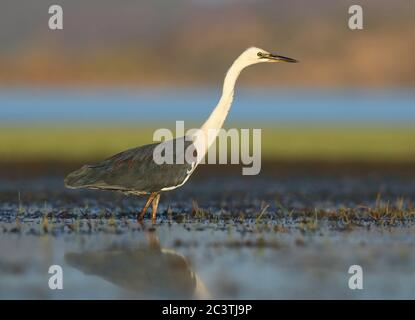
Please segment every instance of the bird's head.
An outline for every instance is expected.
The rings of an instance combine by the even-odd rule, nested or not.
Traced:
[[[243,52],[239,58],[243,61],[248,65],[253,64],[265,62],[287,62],[294,63],[298,62],[297,60],[276,54],[273,54],[265,50],[255,47],[251,47],[249,48]]]

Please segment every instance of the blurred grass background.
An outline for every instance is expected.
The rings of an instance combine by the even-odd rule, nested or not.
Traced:
[[[291,126],[262,127],[262,159],[267,160],[283,160],[344,161],[401,162],[413,161],[415,157],[415,128],[410,126],[404,127],[397,127],[333,126],[328,125],[312,126],[304,125]],[[0,131],[0,158],[4,161],[13,161],[18,162],[27,160],[68,162],[95,161],[123,150],[152,142],[152,135],[157,125],[138,128],[132,125],[121,126],[105,125],[72,126],[63,124],[58,126],[54,125],[20,126],[1,126]]]
[[[30,111],[20,112],[23,120],[12,121],[5,120],[10,102],[6,96],[9,89],[22,93],[38,87],[44,88],[52,96],[63,87],[77,90],[92,91],[96,88],[133,88],[143,92],[147,90],[163,91],[184,88],[190,93],[197,87],[214,89],[219,94],[225,71],[242,50],[253,45],[298,59],[302,62],[294,67],[280,64],[276,69],[263,66],[241,75],[238,86],[255,88],[289,89],[291,96],[304,89],[329,91],[335,88],[397,91],[401,89],[412,92],[415,85],[415,1],[366,0],[362,3],[364,14],[364,31],[351,31],[348,27],[350,1],[309,0],[224,0],[154,0],[150,1],[76,0],[1,0],[0,8],[0,162],[51,161],[93,161],[128,148],[151,142],[153,130],[161,126],[150,123],[158,118],[140,117],[134,126],[130,124],[91,123],[82,125],[76,120],[63,119],[40,123],[30,118],[43,103],[37,99]],[[262,123],[245,127],[263,128],[262,145],[264,159],[278,160],[379,161],[397,162],[415,161],[415,130],[409,118],[406,123],[386,124],[353,122],[337,124],[330,121],[322,121],[321,125],[303,123],[279,124]],[[48,7],[53,4],[62,5],[64,13],[64,30],[54,31],[48,29]],[[56,111],[69,108],[56,102]],[[145,104],[136,107],[147,108]]]

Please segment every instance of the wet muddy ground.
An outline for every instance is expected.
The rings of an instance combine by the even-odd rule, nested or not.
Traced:
[[[314,174],[282,173],[245,177],[232,174],[202,174],[194,176],[183,188],[162,195],[157,223],[147,220],[142,224],[136,223],[135,216],[146,199],[108,192],[68,190],[64,188],[62,176],[55,174],[45,174],[24,178],[5,175],[0,179],[0,298],[78,298],[82,299],[99,298],[117,299],[122,298],[245,298],[262,299],[285,298],[415,298],[415,180],[413,175],[387,173],[367,174],[319,174],[317,170]],[[363,270],[363,290],[351,290],[347,284],[351,276],[348,272],[350,265],[360,265]],[[63,273],[63,290],[51,290],[47,284],[51,276],[48,272],[50,265],[61,265]]]

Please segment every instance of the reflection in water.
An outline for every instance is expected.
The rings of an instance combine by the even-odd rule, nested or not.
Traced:
[[[172,250],[161,248],[157,236],[154,232],[147,232],[148,244],[147,248],[139,248],[135,249],[127,248],[117,248],[81,253],[69,253],[65,254],[65,259],[68,264],[82,271],[86,274],[98,276],[118,286],[139,294],[143,297],[174,298],[209,298],[208,293],[203,283],[191,269],[186,259],[178,253]]]

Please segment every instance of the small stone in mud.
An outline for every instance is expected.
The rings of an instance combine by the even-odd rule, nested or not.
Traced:
[[[306,244],[303,238],[296,238],[295,241],[295,245],[298,246],[305,246]]]
[[[173,243],[174,247],[179,247],[183,245],[181,244],[183,244],[181,239],[175,239]]]
[[[8,231],[11,233],[20,233],[21,231],[21,229],[17,227],[14,227]]]
[[[175,215],[173,219],[178,223],[182,223],[185,219],[185,215],[183,214],[179,214]]]

